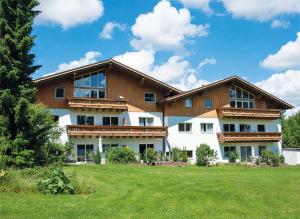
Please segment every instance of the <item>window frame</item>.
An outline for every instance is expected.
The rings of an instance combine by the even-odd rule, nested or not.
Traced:
[[[79,114],[78,116],[77,114],[77,122],[76,120],[78,126],[79,125],[90,125],[92,124],[87,124],[88,118],[93,118],[93,124],[91,125],[95,125],[95,116],[87,115],[83,115]],[[78,117],[84,117],[84,124],[79,124],[78,122],[78,120],[79,122]]]
[[[92,162],[95,160],[91,159],[92,160],[86,159],[88,158],[87,153],[87,146],[92,146],[92,153],[95,154],[94,149],[95,149],[95,145],[93,144],[77,144],[76,147],[76,162],[86,162],[84,163],[88,162]],[[78,161],[78,146],[84,146],[84,154],[83,152],[84,160],[82,161]]]
[[[213,134],[214,132],[214,124],[212,123],[200,123],[200,132],[203,134]],[[208,131],[208,125],[211,125],[212,126],[210,131]],[[202,125],[205,129],[203,132],[202,127]]]
[[[181,133],[192,133],[192,123],[178,123],[177,125],[178,127],[178,132]],[[183,125],[184,129],[184,131],[180,131],[179,128],[179,126],[180,124]],[[187,131],[187,125],[190,125],[190,131]]]
[[[224,158],[229,158],[229,156],[230,152],[235,151],[233,152],[237,153],[236,146],[224,146],[224,150],[223,148],[224,152]],[[229,148],[228,153],[227,155],[227,150],[226,152],[225,148]],[[231,149],[234,148],[234,150]]]
[[[193,99],[190,97],[186,98],[185,97],[184,102],[185,108],[192,108],[193,106]],[[191,102],[186,102],[189,101]]]
[[[235,129],[236,131],[235,124],[231,123],[230,123],[224,123],[223,126],[223,132],[236,132]],[[227,125],[229,129],[229,131],[225,131],[225,125]],[[231,127],[234,127],[234,130],[232,131]]]
[[[243,133],[246,132],[247,133],[251,132],[251,124],[239,124],[239,131]],[[249,131],[241,131],[241,126],[249,126]]]
[[[139,117],[139,126],[143,127],[148,126],[154,126],[154,117]],[[148,125],[150,124],[148,121],[148,120],[152,120],[152,125]],[[144,120],[144,125],[141,125],[141,120]]]
[[[212,98],[208,97],[205,97],[204,101],[204,105],[205,109],[212,109],[213,105],[213,103]],[[210,104],[210,106],[207,106],[208,101],[207,103],[208,100]]]
[[[258,156],[261,157],[262,153],[263,150],[267,150],[267,147],[264,145],[259,145],[258,148]],[[262,148],[263,148],[263,149],[262,150]]]
[[[105,126],[119,126],[119,117],[117,116],[103,116],[102,119],[102,125]],[[114,118],[116,118],[118,122],[118,124],[116,125],[112,125],[112,118],[116,119]],[[107,125],[108,124],[104,124],[104,120],[105,118],[109,118],[109,124]]]
[[[152,103],[152,104],[156,103],[156,92],[144,92],[144,102],[147,103]],[[146,94],[153,94],[154,96],[154,101],[147,101],[146,98]]]
[[[61,87],[56,87],[55,90],[55,99],[60,100],[66,99],[65,98],[65,88]],[[63,97],[57,97],[57,91],[58,89],[62,89],[63,91]]]
[[[265,124],[257,124],[257,132],[266,132],[266,128]],[[259,128],[260,126],[263,127],[263,131],[259,131]]]

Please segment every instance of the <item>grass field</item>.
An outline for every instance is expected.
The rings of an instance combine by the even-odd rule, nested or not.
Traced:
[[[34,191],[30,191],[17,193],[9,192],[0,193],[0,218],[300,218],[300,167],[260,168],[237,166],[223,166],[207,168],[202,168],[194,166],[184,167],[151,167],[124,165],[106,165],[100,166],[88,165],[86,166],[74,166],[64,168],[69,172],[81,178],[86,184],[90,185],[95,192],[84,195],[61,195],[57,196],[40,194]]]

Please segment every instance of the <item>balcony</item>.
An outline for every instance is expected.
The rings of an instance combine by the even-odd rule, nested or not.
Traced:
[[[71,125],[67,126],[67,132],[68,136],[73,137],[129,137],[138,138],[140,137],[145,138],[149,137],[150,138],[161,138],[166,136],[167,132],[167,127],[148,126],[142,127],[144,126],[109,126],[77,125]]]
[[[281,110],[275,109],[251,109],[239,108],[235,108],[223,107],[225,108],[220,108],[217,110],[219,119],[220,118],[228,118],[247,119],[271,119],[269,120],[279,119],[281,114]]]
[[[112,100],[108,99],[92,98],[87,98],[75,97],[71,97],[73,98],[68,98],[68,106],[73,109],[80,109],[82,110],[86,109],[91,110],[96,110],[96,111],[100,110],[104,111],[106,110],[110,111],[115,110],[113,111],[118,111],[122,112],[123,111],[127,111],[127,101],[125,100]]]
[[[277,142],[281,140],[281,133],[279,132],[224,132],[222,133],[218,133],[218,139],[220,143],[243,142]]]

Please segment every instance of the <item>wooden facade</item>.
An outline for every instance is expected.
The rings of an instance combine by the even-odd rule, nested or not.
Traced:
[[[142,126],[107,126],[85,125],[68,125],[67,128],[67,134],[71,137],[133,137],[137,138],[139,137],[160,138],[165,137],[167,134],[167,127]]]
[[[277,142],[281,140],[281,133],[277,132],[225,132],[221,133],[218,133],[218,139],[220,143],[225,143],[244,142]]]

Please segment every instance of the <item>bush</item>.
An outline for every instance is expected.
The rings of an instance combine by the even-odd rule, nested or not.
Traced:
[[[281,155],[277,153],[272,152],[268,150],[264,150],[263,152],[262,150],[262,162],[266,163],[268,165],[272,165],[270,166],[277,167],[281,165],[279,164],[284,164],[284,157]]]
[[[53,195],[62,194],[74,194],[74,188],[70,181],[70,176],[66,175],[64,171],[63,170],[62,166],[54,166],[43,172],[40,177],[42,178],[38,180],[38,190],[43,193],[46,194],[55,194]]]
[[[186,148],[184,148],[181,152],[181,161],[183,162],[187,162],[188,160],[188,156]]]
[[[281,164],[284,164],[285,163],[285,159],[283,155],[280,155],[280,160]]]
[[[99,149],[98,149],[94,157],[95,163],[97,164],[101,164],[101,153]]]
[[[238,157],[237,153],[235,151],[231,151],[229,154],[229,162],[232,163],[236,163],[236,161]]]
[[[205,144],[201,144],[198,148],[197,146],[196,152],[197,164],[199,166],[206,166],[210,164],[212,162],[217,159],[217,152],[212,149],[210,149],[209,145]]]
[[[263,150],[262,152],[261,159],[262,157],[262,162],[266,163],[267,165],[271,165],[272,152],[268,150]]]
[[[143,162],[150,163],[155,163],[157,156],[157,152],[152,148],[147,148],[145,151],[143,160],[145,161]]]
[[[172,158],[174,162],[176,162],[180,161],[181,155],[181,150],[180,149],[175,147],[175,148],[172,149]]]
[[[106,157],[110,163],[132,163],[136,162],[135,153],[131,148],[127,147],[122,147],[118,146],[120,147],[114,147],[106,152]]]

